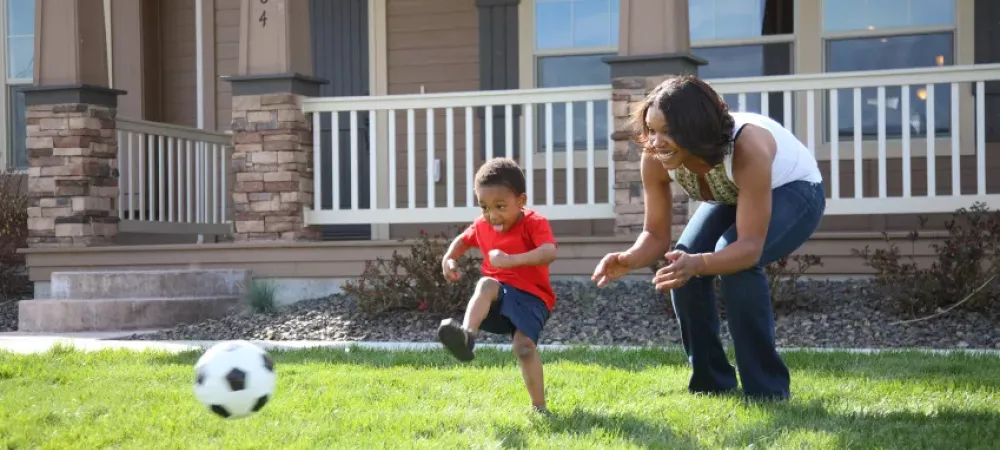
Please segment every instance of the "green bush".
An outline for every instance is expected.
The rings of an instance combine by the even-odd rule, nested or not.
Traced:
[[[371,314],[375,314],[398,310],[415,310],[449,314],[464,310],[480,276],[481,257],[473,257],[472,251],[456,261],[461,278],[454,284],[446,281],[442,273],[441,262],[454,235],[441,234],[433,236],[422,230],[418,238],[409,243],[408,253],[394,252],[390,258],[366,262],[363,272],[357,281],[348,281],[343,288],[345,292],[357,298],[361,310]]]
[[[875,281],[881,298],[887,308],[905,315],[914,315],[932,313],[968,298],[960,308],[973,311],[985,311],[995,306],[1000,296],[1000,284],[995,277],[1000,273],[1000,211],[988,209],[986,204],[977,202],[970,208],[957,209],[945,226],[947,236],[942,243],[932,245],[937,259],[928,267],[919,267],[913,253],[904,256],[886,232],[882,234],[888,248],[872,250],[870,246],[853,250],[853,254],[862,258],[868,266],[875,270]],[[906,239],[912,248],[920,236],[920,230],[926,229],[927,218],[921,217],[917,230],[911,231]]]
[[[23,254],[18,253],[18,249],[27,247],[28,230],[27,226],[28,214],[28,199],[27,194],[22,188],[22,174],[0,173],[0,301],[21,298],[30,292],[30,282],[25,269],[25,259]]]

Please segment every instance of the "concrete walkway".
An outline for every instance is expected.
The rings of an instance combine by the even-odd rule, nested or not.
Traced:
[[[0,334],[0,352],[4,351],[25,354],[46,352],[58,343],[85,351],[94,351],[106,349],[155,350],[177,352],[205,349],[222,341],[125,341],[120,339],[143,331],[127,332],[75,333],[55,334],[10,332]],[[438,350],[442,348],[438,342],[345,342],[323,341],[257,341],[252,342],[268,350],[289,350],[311,348],[341,349],[348,351],[352,347],[387,350]],[[904,351],[918,351],[939,354],[955,353],[988,355],[1000,357],[1000,350],[988,349],[880,349],[855,348],[781,348],[781,352],[806,351],[831,352],[846,352],[864,354],[889,353]],[[544,344],[538,347],[544,351],[557,351],[580,347],[554,344]],[[631,346],[588,346],[595,349],[607,348],[611,349],[632,350],[646,348]],[[479,348],[495,348],[507,351],[512,347],[508,344],[479,344]],[[680,351],[680,345],[659,348]]]

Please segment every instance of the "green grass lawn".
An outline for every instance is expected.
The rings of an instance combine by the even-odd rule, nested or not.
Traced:
[[[47,354],[23,355],[0,353],[0,449],[50,448],[101,449],[236,448],[240,449],[401,448],[730,448],[997,448],[1000,435],[1000,358],[987,356],[906,354],[862,355],[801,352],[788,353],[786,359],[792,371],[794,399],[785,404],[746,404],[737,396],[711,397],[690,395],[685,391],[689,370],[680,351],[574,351],[544,353],[551,418],[531,414],[514,358],[508,352],[480,350],[476,362],[459,365],[444,351],[412,352],[313,350],[273,352],[279,379],[275,397],[257,417],[228,421],[215,417],[194,399],[192,367],[199,353],[107,351],[89,353],[57,348]]]

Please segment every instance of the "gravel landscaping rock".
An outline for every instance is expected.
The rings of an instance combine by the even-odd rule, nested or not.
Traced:
[[[9,332],[17,330],[18,320],[18,301],[0,301],[0,332]]]
[[[803,299],[790,305],[782,305],[776,314],[776,337],[779,347],[950,348],[1000,348],[1000,315],[953,312],[928,321],[891,325],[900,318],[879,309],[877,298],[866,279],[846,281],[801,281],[797,288]],[[133,335],[129,340],[227,340],[232,339],[429,342],[436,340],[436,327],[445,316],[418,312],[398,312],[371,317],[358,312],[354,298],[339,295],[328,298],[301,302],[284,308],[272,315],[250,314],[179,327],[153,334]],[[651,345],[680,344],[680,334],[667,296],[658,293],[646,281],[622,281],[599,290],[588,282],[555,282],[558,304],[541,338],[543,344]],[[483,333],[480,342],[509,343],[509,337]],[[722,321],[723,342],[730,343],[726,323]]]

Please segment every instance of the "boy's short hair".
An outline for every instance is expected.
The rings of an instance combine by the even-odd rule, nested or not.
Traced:
[[[520,196],[526,192],[526,182],[524,173],[518,163],[510,158],[498,157],[487,161],[479,168],[476,174],[475,181],[476,187],[497,186],[503,186],[512,190],[515,195]]]

